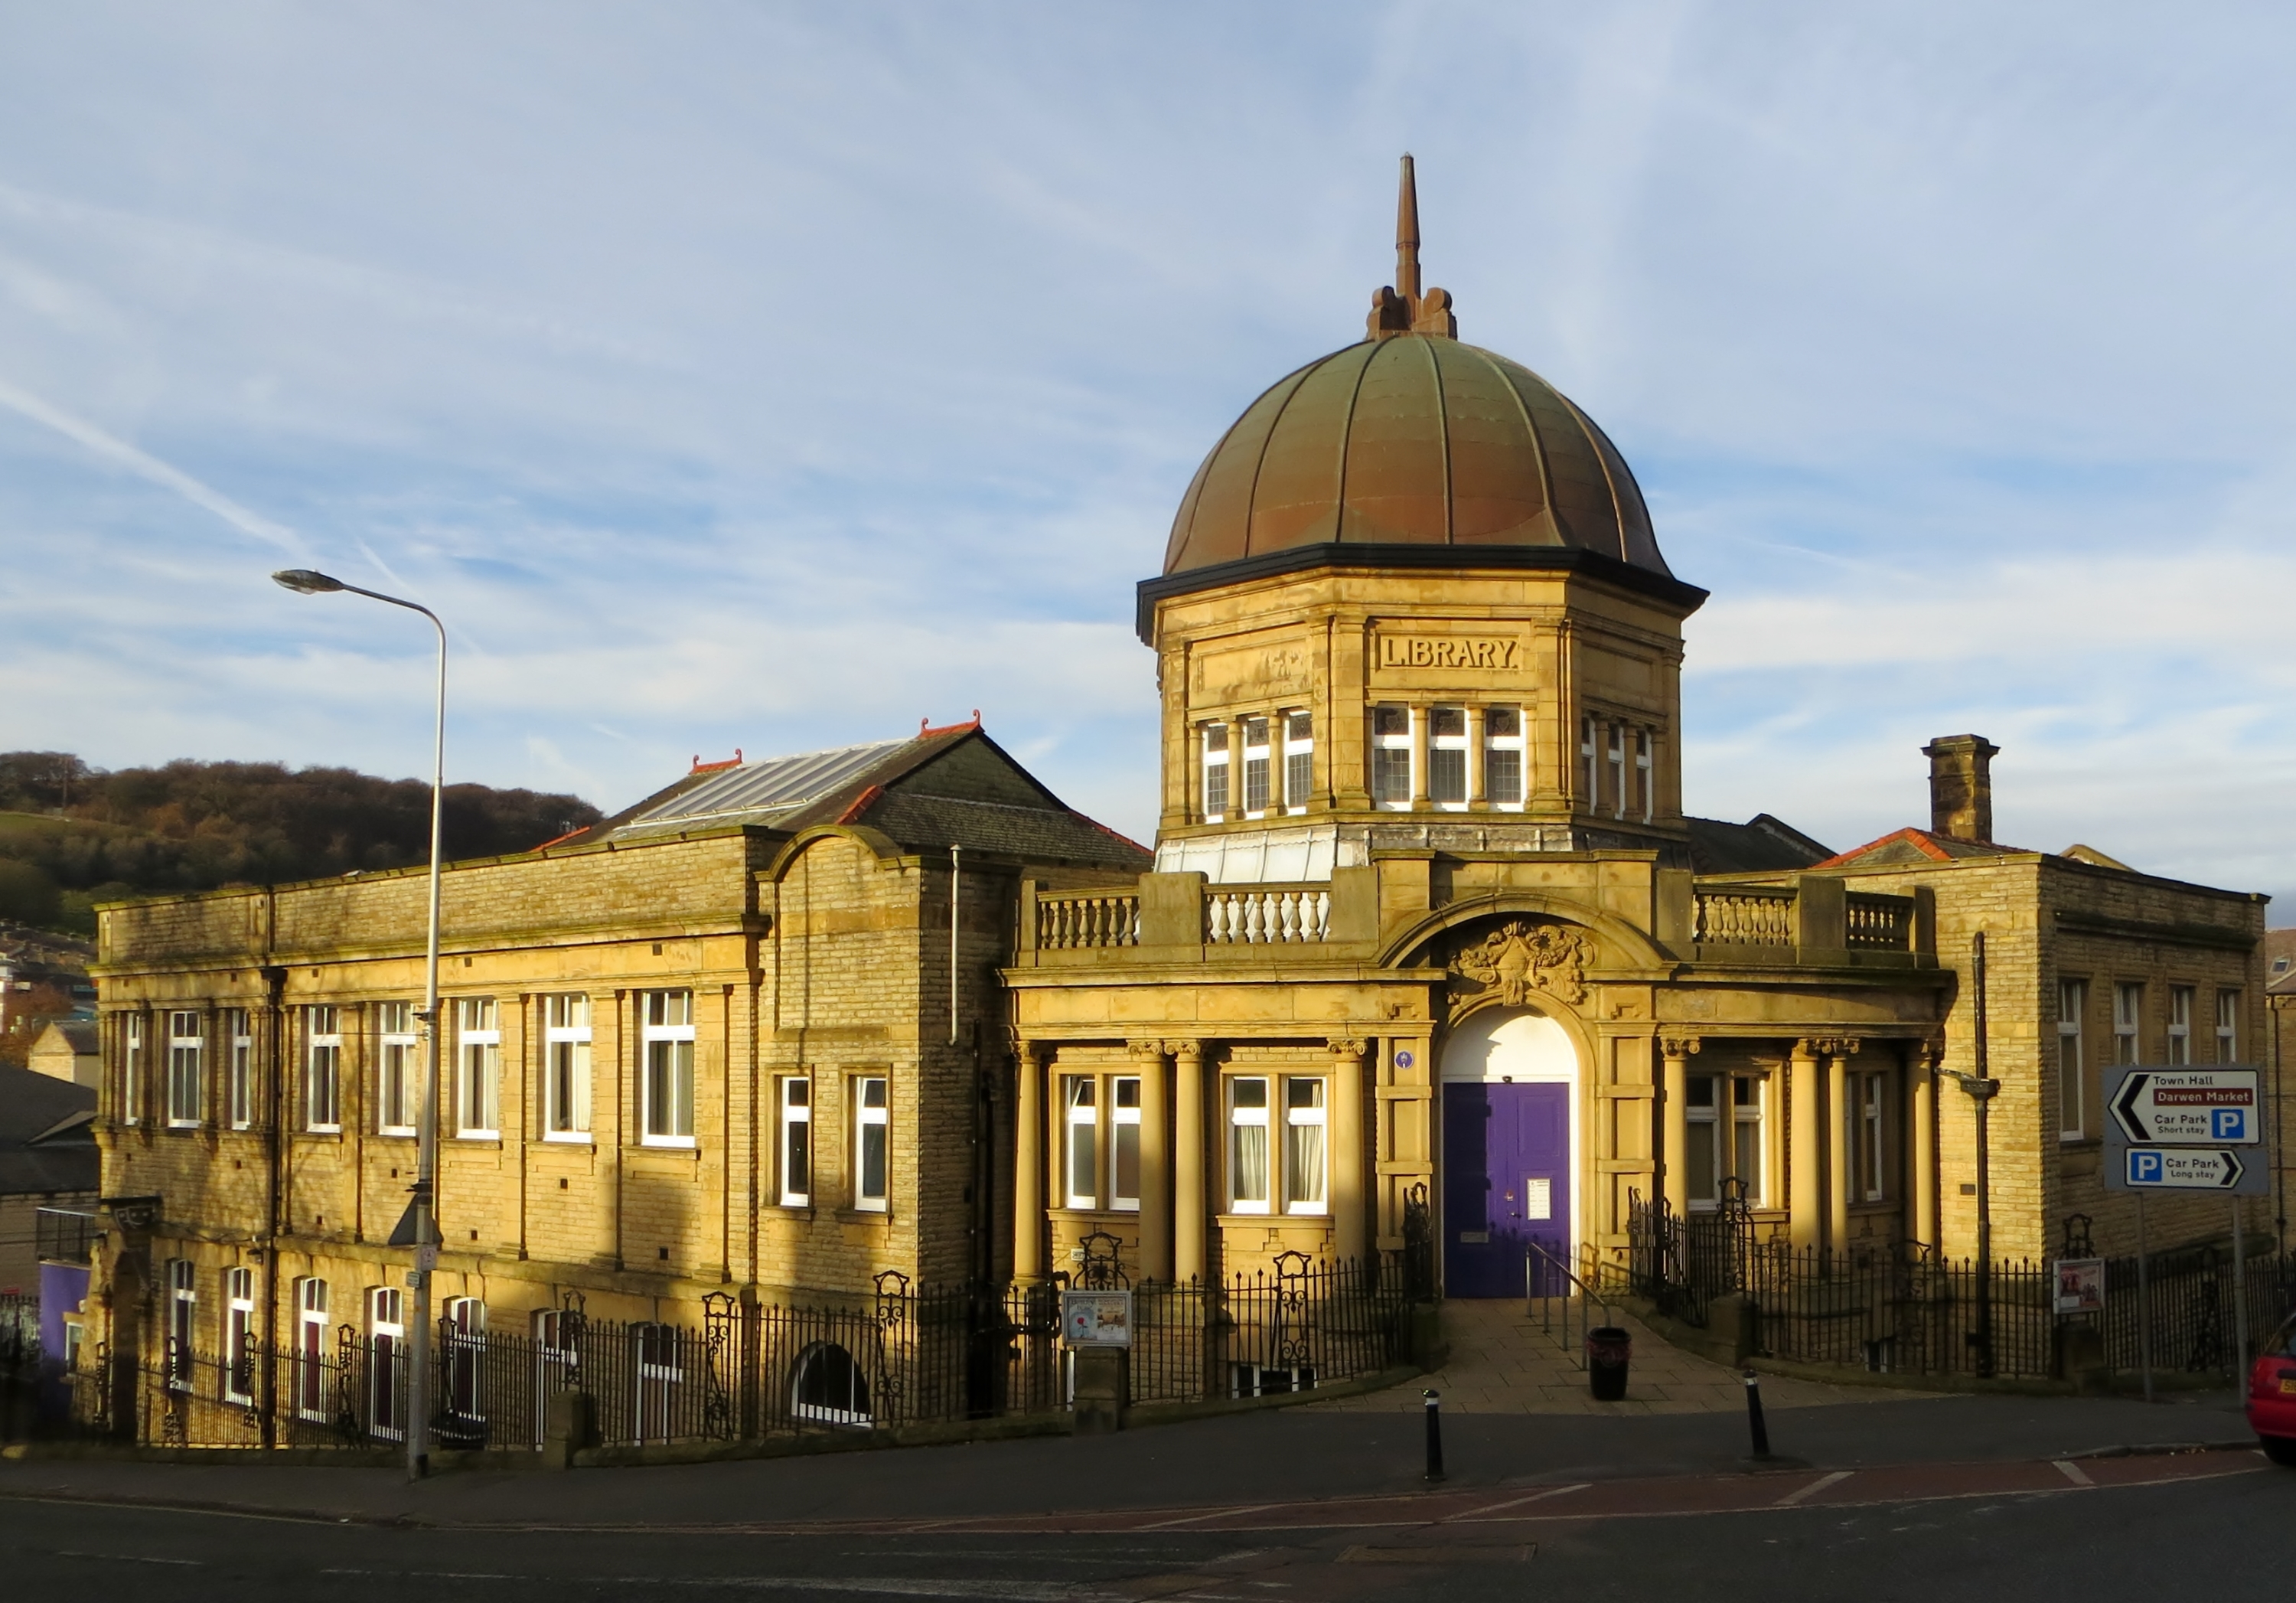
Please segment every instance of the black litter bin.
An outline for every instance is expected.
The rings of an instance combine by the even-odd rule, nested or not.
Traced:
[[[1628,1331],[1622,1328],[1607,1326],[1588,1329],[1586,1344],[1591,1393],[1597,1401],[1620,1401],[1626,1398],[1631,1353],[1631,1339]]]

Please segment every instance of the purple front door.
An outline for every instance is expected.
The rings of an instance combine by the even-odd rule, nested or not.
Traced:
[[[1525,1295],[1528,1244],[1536,1241],[1562,1263],[1570,1262],[1570,1087],[1558,1083],[1452,1082],[1443,1088],[1444,1290],[1452,1297],[1517,1297]],[[1558,1295],[1561,1288],[1542,1284],[1539,1295]]]

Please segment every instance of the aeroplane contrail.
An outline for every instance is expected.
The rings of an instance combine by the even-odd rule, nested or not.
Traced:
[[[0,404],[65,436],[131,473],[175,492],[242,531],[298,557],[305,555],[304,543],[292,530],[265,518],[174,466],[12,384],[0,380]]]

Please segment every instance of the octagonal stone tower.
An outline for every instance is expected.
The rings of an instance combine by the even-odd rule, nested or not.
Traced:
[[[1214,883],[1325,877],[1382,848],[1536,852],[1656,849],[1670,865],[1685,861],[1678,762],[1680,624],[1707,595],[1669,573],[1631,471],[1600,427],[1529,369],[1459,340],[1447,292],[1421,288],[1414,177],[1406,155],[1398,203],[1397,283],[1374,293],[1365,340],[1298,369],[1255,399],[1208,456],[1178,508],[1161,576],[1139,587],[1138,631],[1159,655],[1163,711],[1160,870],[1202,870]]]

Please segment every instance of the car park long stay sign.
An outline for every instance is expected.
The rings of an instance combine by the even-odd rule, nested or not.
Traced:
[[[2128,1069],[2108,1104],[2119,1134],[2129,1144],[2211,1147],[2253,1145],[2262,1141],[2259,1071],[2251,1068],[2170,1068]]]

